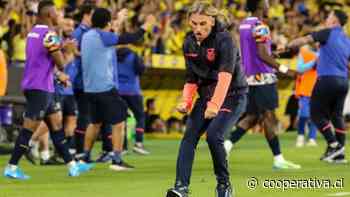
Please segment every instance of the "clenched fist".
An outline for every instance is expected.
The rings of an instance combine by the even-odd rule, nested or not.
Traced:
[[[189,108],[189,104],[183,101],[179,103],[176,108],[178,112],[185,114],[188,113],[190,106]]]
[[[205,113],[204,115],[205,119],[212,119],[216,117],[219,111],[218,107],[213,103],[212,102],[208,102],[207,105],[207,109],[206,107]]]

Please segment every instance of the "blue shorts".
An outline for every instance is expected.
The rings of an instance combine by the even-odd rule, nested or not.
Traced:
[[[46,116],[56,113],[60,111],[61,111],[60,105],[55,102],[55,97],[54,93],[47,92],[39,90],[24,90],[24,95],[26,99],[26,105],[25,114],[24,116],[29,119],[39,121],[43,120]]]
[[[299,105],[298,116],[300,117],[309,118],[310,116],[310,102],[311,98],[310,97],[302,96],[301,98],[300,96],[298,103],[299,101]]]

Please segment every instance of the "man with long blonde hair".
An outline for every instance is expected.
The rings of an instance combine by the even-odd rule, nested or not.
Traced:
[[[217,197],[232,197],[232,190],[225,150],[223,145],[224,139],[224,134],[233,126],[244,111],[246,106],[246,101],[247,85],[245,77],[240,65],[240,58],[239,51],[234,42],[229,32],[225,31],[222,24],[218,21],[219,11],[209,3],[201,2],[196,2],[189,12],[189,21],[192,31],[186,36],[183,49],[186,62],[186,83],[183,90],[183,97],[177,108],[180,113],[188,113],[192,107],[192,103],[194,94],[198,93],[199,97],[196,101],[187,121],[186,131],[182,140],[177,161],[177,168],[175,186],[168,190],[166,197],[187,197],[195,151],[197,145],[201,135],[206,132],[207,136],[207,140],[212,158],[217,181],[216,194]]]

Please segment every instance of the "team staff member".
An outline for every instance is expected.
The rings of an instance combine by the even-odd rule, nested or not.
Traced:
[[[115,78],[118,78],[119,93],[133,114],[136,120],[135,137],[135,145],[133,148],[133,152],[143,155],[148,155],[151,153],[144,148],[144,140],[145,116],[143,104],[143,98],[140,83],[140,76],[145,70],[145,66],[142,59],[136,53],[131,50],[126,46],[119,46],[116,51],[118,64],[117,64],[118,76]],[[110,134],[110,129],[108,130],[104,130],[102,134],[102,141],[103,153],[97,161],[102,162],[108,161],[110,158],[111,145]],[[124,144],[124,149],[126,149],[125,146],[127,143]]]
[[[61,105],[63,118],[63,125],[66,137],[66,142],[69,148],[70,153],[73,155],[75,154],[75,149],[73,135],[74,137],[74,132],[76,128],[77,120],[77,115],[78,113],[76,101],[74,95],[73,88],[72,86],[66,87],[62,86],[59,80],[55,80],[55,87],[57,99],[57,102]],[[65,50],[63,54],[64,54],[66,58],[72,60],[64,67],[64,73],[69,76],[70,79],[74,79],[76,75],[75,63],[74,58],[78,53],[77,48],[73,48],[68,50]],[[62,30],[62,34],[64,39],[72,39],[72,33],[74,30],[74,23],[73,19],[65,18],[64,21],[64,25]]]
[[[197,145],[201,135],[206,131],[207,133],[207,140],[213,161],[217,182],[216,192],[218,197],[232,197],[232,192],[225,150],[223,145],[224,139],[224,133],[228,131],[235,123],[245,108],[246,104],[247,82],[241,69],[240,62],[239,50],[234,44],[232,38],[228,32],[224,31],[221,24],[218,20],[219,11],[209,3],[198,2],[193,5],[189,12],[189,21],[192,31],[186,37],[183,48],[186,61],[186,83],[183,90],[183,100],[178,106],[178,110],[183,113],[187,113],[191,108],[193,95],[198,91],[199,97],[195,103],[194,107],[188,118],[186,129],[180,148],[177,163],[176,178],[175,187],[168,190],[167,197],[187,197],[195,151]]]
[[[84,149],[84,143],[85,133],[89,123],[90,122],[89,117],[89,112],[88,101],[87,97],[84,93],[83,81],[82,77],[81,56],[77,55],[74,61],[74,66],[76,74],[74,78],[71,79],[72,81],[74,93],[76,100],[78,112],[77,121],[77,126],[74,133],[74,138],[77,157],[83,153]],[[91,23],[91,17],[95,7],[91,4],[83,4],[79,9],[80,24],[74,31],[71,36],[77,41],[79,52],[81,49],[81,44],[82,36],[90,29]]]
[[[126,120],[127,108],[125,103],[120,96],[118,92],[119,85],[118,80],[117,58],[115,48],[116,44],[124,44],[141,38],[146,29],[154,25],[155,19],[152,15],[147,17],[141,30],[136,33],[119,36],[118,32],[120,27],[121,23],[127,19],[127,9],[122,9],[118,15],[118,20],[112,22],[111,18],[111,14],[107,9],[99,8],[94,11],[92,18],[92,29],[87,32],[83,37],[81,45],[82,64],[84,91],[88,96],[91,115],[91,126],[88,130],[85,138],[84,151],[85,158],[89,157],[95,136],[99,131],[103,123],[112,125],[112,142],[113,146],[112,165],[109,167],[113,170],[125,170],[133,168],[122,160],[121,153],[123,149],[124,131],[124,121]]]
[[[127,104],[128,107],[132,112],[136,120],[135,137],[135,145],[132,150],[137,153],[143,155],[147,155],[151,153],[144,148],[144,138],[145,120],[145,116],[143,104],[143,98],[140,83],[140,76],[144,71],[146,67],[143,62],[143,59],[139,57],[136,53],[125,47],[121,47],[117,49],[118,65],[118,69],[119,91],[121,96]]]
[[[317,72],[318,78],[311,97],[311,118],[314,122],[326,140],[328,145],[327,150],[320,159],[329,162],[341,163],[346,162],[345,157],[345,146],[346,132],[344,120],[342,115],[346,96],[348,89],[348,66],[350,59],[350,39],[344,32],[343,27],[347,22],[348,17],[347,17],[346,13],[340,10],[336,10],[331,12],[326,20],[326,28],[317,32],[312,33],[306,36],[292,41],[288,46],[290,48],[298,47],[308,43],[319,42],[321,46],[320,47],[319,61],[317,67]],[[335,136],[333,133],[333,127],[335,131]]]

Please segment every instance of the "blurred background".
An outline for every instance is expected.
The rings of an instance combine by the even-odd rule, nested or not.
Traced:
[[[123,28],[124,32],[135,32],[149,13],[155,15],[158,23],[144,35],[143,41],[127,47],[137,53],[143,60],[147,68],[141,79],[146,119],[146,145],[153,153],[148,157],[130,155],[132,162],[137,164],[137,170],[129,173],[114,173],[99,165],[93,173],[78,179],[66,179],[59,167],[49,167],[44,170],[37,166],[29,166],[28,162],[23,162],[26,169],[36,177],[32,182],[21,183],[0,179],[0,197],[11,196],[43,196],[58,197],[71,195],[89,197],[114,195],[130,197],[141,196],[150,197],[163,196],[166,188],[173,183],[176,157],[180,137],[184,131],[184,123],[187,117],[175,111],[175,107],[181,97],[185,74],[185,64],[182,52],[183,41],[189,29],[187,22],[187,10],[194,1],[190,0],[54,0],[59,12],[59,25],[56,30],[62,35],[71,33],[78,25],[81,18],[78,7],[87,2],[94,4],[98,7],[105,7],[113,11],[113,18],[121,8],[129,8],[129,17]],[[323,196],[332,192],[345,192],[350,187],[348,166],[335,166],[331,168],[326,164],[318,162],[322,148],[313,148],[297,149],[295,145],[298,102],[294,95],[295,81],[280,75],[278,84],[279,96],[279,106],[277,114],[281,124],[280,132],[287,134],[281,136],[281,145],[288,158],[302,165],[303,169],[299,171],[281,172],[272,171],[270,164],[271,157],[258,126],[250,132],[258,135],[250,135],[239,144],[236,151],[230,155],[230,165],[233,183],[239,196],[317,196]],[[36,12],[39,0],[0,0],[0,155],[9,153],[21,125],[25,102],[20,87],[25,60],[26,36],[35,22]],[[292,39],[322,28],[324,19],[332,9],[341,9],[350,14],[350,0],[270,0],[270,9],[266,20],[271,30],[273,49],[277,51],[282,48]],[[260,180],[274,178],[279,179],[292,178],[308,179],[316,176],[334,179],[345,178],[345,187],[341,190],[318,189],[314,190],[305,189],[293,190],[269,190],[261,188],[253,191],[246,188],[246,179],[253,176]],[[206,143],[202,141],[198,147],[193,183],[194,196],[213,196],[214,175],[211,171],[212,166]],[[239,40],[238,26],[241,20],[248,16],[245,6],[245,0],[211,0],[230,19],[227,25],[235,40]],[[295,69],[297,62],[297,52],[279,55],[278,61]],[[134,140],[135,120],[131,114],[127,121],[128,140]],[[345,105],[344,116],[350,117],[350,98],[348,97]],[[1,156],[0,166],[4,166],[8,156]],[[350,36],[350,22],[344,27]],[[334,194],[334,196],[350,196],[350,192],[342,194]],[[320,145],[325,145],[322,139]]]
[[[182,133],[184,117],[174,109],[181,94],[181,89],[184,83],[184,60],[182,56],[182,43],[188,29],[186,12],[192,1],[186,0],[91,0],[87,1],[99,7],[106,7],[112,10],[115,16],[118,10],[125,8],[129,8],[129,19],[124,26],[125,32],[132,32],[136,30],[147,15],[151,13],[157,17],[157,24],[145,34],[144,39],[138,43],[127,46],[142,57],[147,69],[141,80],[146,111],[148,115],[147,132],[169,133],[173,131]],[[1,70],[0,91],[1,95],[0,118],[1,125],[7,132],[9,140],[13,140],[12,131],[16,129],[13,125],[20,125],[22,108],[24,102],[19,85],[25,60],[25,47],[26,35],[35,22],[35,13],[39,0],[0,0],[0,56]],[[271,30],[273,45],[273,49],[277,50],[285,45],[290,40],[323,27],[321,22],[327,15],[331,9],[340,8],[350,13],[350,0],[271,0],[268,21]],[[281,77],[279,84],[280,106],[277,113],[285,128],[291,130],[295,128],[294,124],[297,108],[297,103],[293,97],[294,81]],[[73,31],[79,22],[79,8],[87,0],[54,0],[59,10],[60,24],[58,29],[61,33]],[[230,19],[228,26],[235,40],[239,40],[238,27],[239,22],[249,14],[245,10],[245,0],[215,0],[211,1]],[[292,67],[296,65],[295,53],[280,57],[279,61]],[[5,140],[5,131],[1,131],[0,141]],[[350,34],[350,24],[346,24],[346,31]],[[157,124],[153,125],[155,120]],[[132,120],[128,123],[132,124]]]

